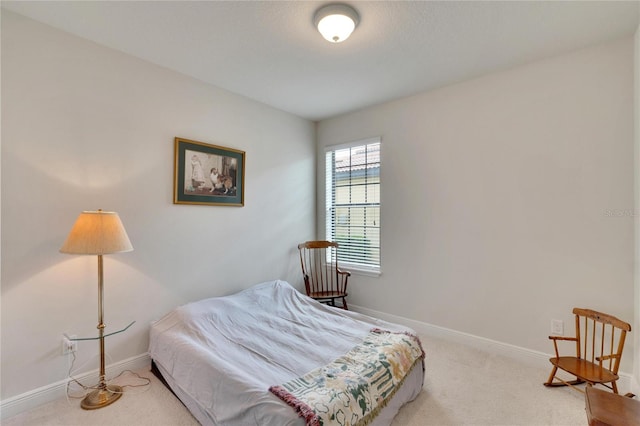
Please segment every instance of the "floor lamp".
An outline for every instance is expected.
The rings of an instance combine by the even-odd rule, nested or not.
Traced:
[[[86,410],[101,408],[114,402],[122,396],[122,387],[115,385],[107,385],[105,378],[104,324],[103,319],[103,255],[115,253],[133,251],[132,246],[125,229],[117,213],[100,211],[84,211],[78,217],[66,240],[60,250],[60,253],[84,255],[98,255],[98,322],[100,353],[100,372],[99,383],[96,389],[85,396],[81,403],[81,407]]]

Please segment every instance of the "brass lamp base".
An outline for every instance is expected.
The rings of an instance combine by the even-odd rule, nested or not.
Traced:
[[[89,410],[101,408],[111,404],[117,400],[122,396],[122,387],[115,385],[108,385],[103,389],[98,389],[88,394],[81,402],[81,407],[84,409]]]

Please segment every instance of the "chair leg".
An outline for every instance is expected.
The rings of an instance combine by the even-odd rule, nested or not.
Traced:
[[[566,381],[555,377],[558,367],[554,366],[547,382],[543,384],[548,387],[553,387],[570,386],[579,391],[582,392],[584,391],[574,387],[576,385],[584,384],[586,381],[576,377],[576,379],[571,381]],[[554,382],[554,378],[558,380],[557,382]]]
[[[346,303],[346,298],[343,298],[343,308],[344,310],[348,310],[347,301]]]
[[[547,381],[547,382],[544,383],[545,386],[554,386],[553,380],[557,371],[558,368],[555,366],[553,366],[551,373]]]
[[[615,381],[611,382],[613,392],[616,394],[618,394],[618,391],[617,386]]]

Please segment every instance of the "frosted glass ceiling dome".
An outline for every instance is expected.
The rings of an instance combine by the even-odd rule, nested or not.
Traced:
[[[314,23],[318,30],[327,41],[334,43],[339,43],[347,39],[355,29],[359,22],[359,17],[356,11],[351,7],[345,4],[331,4],[320,8],[314,15]]]

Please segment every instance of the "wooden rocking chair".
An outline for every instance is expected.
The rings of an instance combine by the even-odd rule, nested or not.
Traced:
[[[549,359],[553,366],[549,379],[543,385],[548,386],[570,386],[583,393],[584,391],[574,386],[585,382],[589,385],[599,384],[611,389],[614,393],[618,393],[616,382],[618,378],[618,371],[622,355],[627,331],[631,332],[631,325],[613,316],[588,309],[574,308],[576,337],[548,336],[554,343],[555,357]],[[566,341],[575,342],[576,356],[559,356],[558,341]],[[558,368],[576,377],[573,381],[566,381],[556,376]]]
[[[347,295],[347,285],[350,272],[339,270],[337,254],[338,243],[327,241],[308,241],[298,245],[303,276],[305,284],[306,294],[314,299],[332,306],[336,306],[336,299],[342,299],[342,308],[348,310],[346,299]]]

